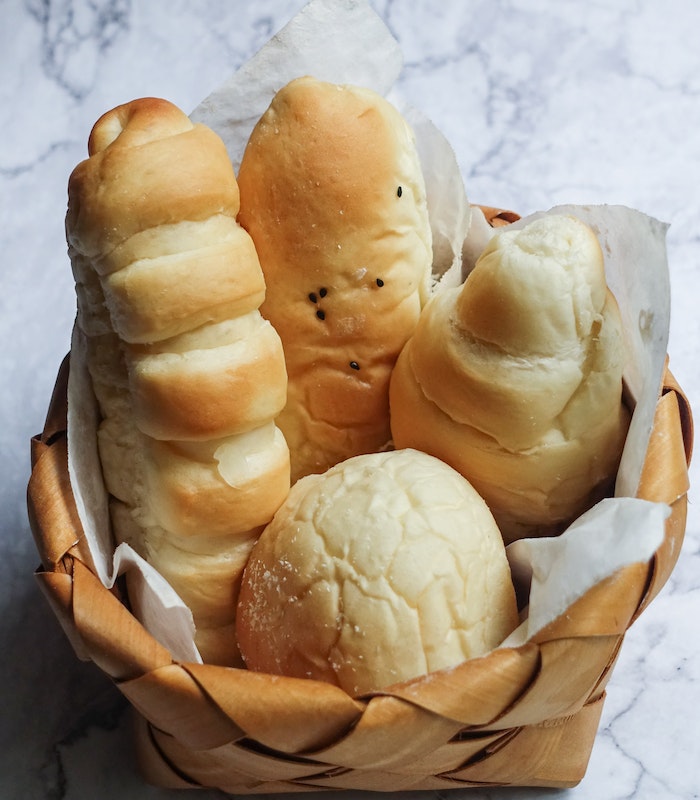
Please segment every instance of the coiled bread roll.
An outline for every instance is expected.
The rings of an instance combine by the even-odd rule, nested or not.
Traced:
[[[519,230],[506,228],[494,235],[462,286],[438,292],[424,310],[415,333],[402,352],[393,374],[390,394],[393,438],[397,447],[414,447],[435,455],[462,473],[487,501],[507,542],[526,535],[554,534],[612,488],[629,422],[629,414],[622,401],[623,340],[619,309],[606,283],[602,250],[593,232],[575,217],[549,214]]]
[[[261,313],[273,323],[283,342],[289,378],[288,402],[278,422],[290,445],[293,481],[308,473],[319,473],[344,458],[381,449],[389,440],[388,389],[390,373],[401,348],[413,330],[430,289],[432,252],[424,182],[412,132],[402,116],[388,101],[370,90],[302,77],[281,88],[253,130],[243,156],[238,176],[241,195],[240,223],[248,230],[257,248],[268,289]]]
[[[239,204],[238,187],[223,143],[208,127],[193,124],[174,104],[147,97],[118,107],[98,119],[89,138],[89,157],[75,168],[69,180],[66,231],[78,299],[78,326],[86,337],[88,366],[102,416],[98,442],[116,539],[129,542],[168,579],[194,614],[199,648],[205,661],[240,663],[234,632],[235,604],[243,565],[259,533],[286,496],[290,482],[288,447],[274,420],[286,402],[286,374],[281,340],[258,310],[266,290],[254,244],[236,220]]]

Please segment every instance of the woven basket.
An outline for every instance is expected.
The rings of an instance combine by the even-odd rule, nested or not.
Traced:
[[[179,662],[144,629],[130,611],[118,584],[108,591],[96,575],[83,535],[68,477],[66,419],[68,356],[60,368],[43,432],[32,439],[32,473],[28,488],[28,514],[42,562],[35,576],[79,657],[93,662],[111,678],[135,709],[137,751],[145,780],[167,788],[210,787],[236,794],[303,792],[346,789],[381,791],[435,790],[506,785],[568,788],[584,777],[601,714],[606,685],[627,629],[657,594],[674,567],[684,535],[693,424],[688,401],[668,370],[661,389],[638,496],[671,505],[663,543],[648,563],[628,566],[592,589],[525,646],[500,649],[424,680],[410,681],[357,700],[334,686],[316,681],[275,677],[232,668]],[[494,208],[486,214],[493,225],[508,224],[514,216]]]

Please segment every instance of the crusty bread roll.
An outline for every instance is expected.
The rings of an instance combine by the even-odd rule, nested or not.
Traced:
[[[574,217],[552,214],[531,222],[521,230],[504,228],[493,237],[462,286],[438,292],[425,309],[415,333],[402,352],[392,376],[391,394],[392,433],[396,447],[417,447],[440,458],[465,475],[488,503],[507,542],[526,535],[554,534],[612,488],[630,418],[622,400],[623,343],[619,309],[606,283],[602,251],[594,232]]]
[[[282,337],[289,378],[288,402],[278,422],[290,445],[293,481],[304,474],[321,472],[344,458],[380,449],[389,441],[388,388],[390,373],[398,353],[414,327],[430,289],[432,252],[424,182],[411,131],[402,116],[388,101],[370,90],[302,77],[281,88],[253,130],[243,156],[238,176],[241,198],[239,221],[255,242],[267,284],[267,295],[261,310]]]
[[[273,421],[286,402],[286,371],[280,338],[259,312],[266,286],[252,240],[236,221],[239,204],[238,187],[223,142],[206,126],[192,124],[185,114],[167,101],[145,98],[115,108],[96,122],[89,141],[89,156],[70,175],[66,230],[78,299],[78,325],[86,339],[88,365],[102,417],[97,437],[116,539],[129,542],[168,579],[193,612],[203,660],[239,665],[234,625],[235,604],[243,566],[257,536],[285,498],[290,486],[289,452],[284,437]]]
[[[353,457],[329,469],[324,475],[308,475],[293,486],[288,497],[254,547],[244,574],[237,616],[238,637],[247,666],[252,670],[327,681],[355,696],[450,666],[483,654],[498,645],[518,624],[515,594],[500,532],[484,501],[460,474],[434,457],[409,449]]]

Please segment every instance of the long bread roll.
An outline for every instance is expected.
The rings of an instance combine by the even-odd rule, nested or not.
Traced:
[[[545,535],[558,531],[612,488],[630,418],[622,400],[623,341],[619,309],[606,284],[602,251],[594,233],[577,218],[551,214],[529,224],[522,230],[501,229],[491,240],[462,286],[437,292],[422,314],[416,332],[404,349],[393,373],[390,393],[393,437],[397,447],[415,447],[437,456],[463,474],[487,501],[507,542],[526,535]]]
[[[302,77],[281,88],[253,130],[242,159],[238,176],[241,198],[239,221],[255,241],[268,289],[261,313],[273,323],[283,342],[289,378],[288,402],[278,421],[290,445],[293,481],[308,473],[319,473],[347,457],[380,449],[389,441],[388,385],[397,355],[413,329],[429,293],[432,255],[425,187],[411,129],[395,107],[371,90]]]
[[[439,460],[420,452],[408,449],[356,456],[338,464],[322,475],[309,475],[297,482],[256,545],[244,573],[237,620],[240,644],[248,669],[331,682],[352,695],[376,690],[486,654],[518,626],[518,615],[515,592],[500,532],[484,501],[462,476]]]
[[[147,97],[118,107],[98,119],[88,142],[89,157],[75,168],[69,180],[66,230],[78,301],[78,325],[86,338],[88,366],[101,413],[98,442],[116,539],[129,542],[170,581],[194,615],[198,645],[205,661],[240,664],[234,629],[235,605],[243,566],[258,535],[287,495],[290,483],[289,451],[274,420],[286,402],[286,373],[281,340],[259,311],[266,287],[253,242],[236,220],[239,206],[238,187],[223,143],[208,127],[193,124],[174,104]]]

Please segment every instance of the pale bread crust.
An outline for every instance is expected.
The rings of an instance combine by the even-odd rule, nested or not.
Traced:
[[[531,224],[523,231],[505,229],[493,238],[462,287],[439,292],[426,307],[414,335],[402,353],[391,379],[392,434],[397,447],[416,447],[437,456],[466,476],[488,502],[507,542],[526,535],[553,534],[611,490],[629,423],[629,414],[622,401],[622,373],[624,361],[622,326],[616,301],[606,285],[602,252],[593,231],[576,219],[551,215]]]
[[[460,474],[435,458],[413,449],[356,456],[331,468],[323,475],[309,475],[295,484],[285,502],[253,548],[240,591],[237,624],[238,637],[247,666],[252,670],[316,679],[336,684],[353,696],[376,690],[481,656],[499,644],[519,624],[515,593],[501,535],[484,501]]]

